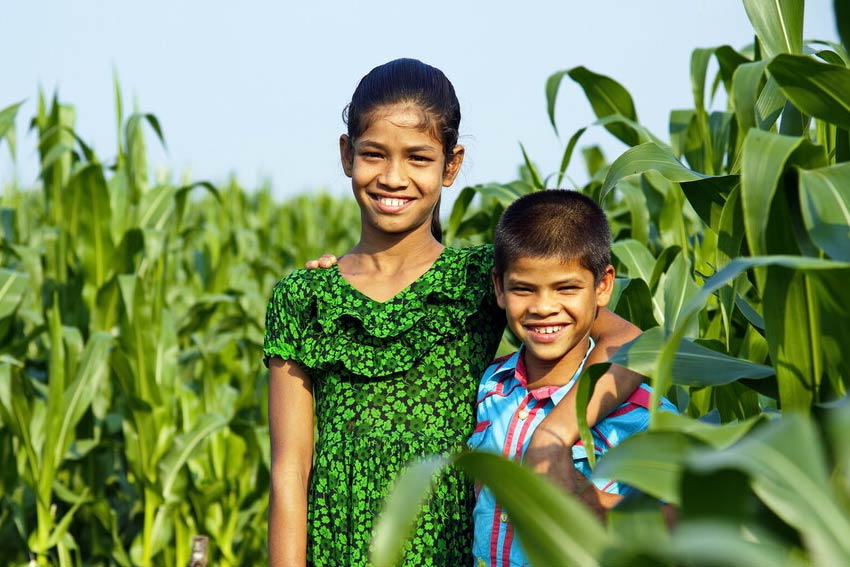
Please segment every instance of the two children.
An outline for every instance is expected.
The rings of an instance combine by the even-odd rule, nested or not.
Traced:
[[[477,424],[468,444],[473,448],[493,452],[521,461],[532,434],[548,413],[566,396],[578,379],[595,344],[589,333],[599,310],[609,304],[615,276],[610,260],[610,230],[604,213],[592,199],[574,191],[549,190],[526,195],[508,206],[496,228],[493,279],[498,305],[506,311],[508,327],[523,344],[515,354],[496,360],[484,373],[477,394]],[[479,492],[474,512],[475,533],[473,551],[477,565],[528,565],[506,514],[487,487]],[[648,427],[651,390],[643,384],[616,410],[592,428],[596,455],[600,456],[623,439]],[[594,506],[598,511],[612,508],[629,488],[612,481],[593,479]],[[591,474],[584,447],[579,444],[571,449],[576,470],[588,478]],[[672,404],[664,399],[662,409],[676,411]]]

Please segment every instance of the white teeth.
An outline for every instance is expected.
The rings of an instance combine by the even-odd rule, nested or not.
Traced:
[[[399,207],[403,206],[406,202],[405,200],[389,198],[380,198],[379,200],[381,204],[390,207]]]
[[[533,330],[541,334],[550,334],[555,333],[559,331],[564,327],[561,326],[552,326],[548,327],[535,327]]]

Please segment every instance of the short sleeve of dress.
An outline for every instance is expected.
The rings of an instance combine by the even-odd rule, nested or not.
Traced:
[[[266,325],[264,339],[264,355],[263,360],[267,368],[270,358],[276,356],[286,360],[297,360],[297,346],[300,340],[300,333],[305,316],[304,310],[307,303],[304,299],[296,275],[292,275],[278,282],[273,289],[266,311]]]

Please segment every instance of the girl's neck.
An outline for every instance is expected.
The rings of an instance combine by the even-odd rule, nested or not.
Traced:
[[[378,275],[384,274],[390,275],[426,264],[429,268],[445,247],[432,236],[430,228],[426,231],[421,230],[404,234],[372,233],[364,230],[358,243],[345,257],[353,261],[351,267],[359,266],[358,271],[368,271]]]
[[[339,260],[339,269],[342,276],[350,285],[366,296],[378,302],[384,302],[396,296],[429,270],[433,264],[441,254],[444,248],[429,232],[426,237],[410,234],[394,238],[390,234],[378,239],[370,238],[364,233],[356,246]]]

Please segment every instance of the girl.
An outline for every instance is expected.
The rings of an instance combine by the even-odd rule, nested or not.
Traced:
[[[270,565],[366,566],[373,521],[392,481],[408,462],[422,456],[461,449],[474,424],[474,404],[478,380],[494,354],[504,327],[504,315],[496,304],[491,284],[492,248],[485,246],[457,249],[442,246],[435,220],[442,188],[453,184],[464,157],[464,148],[457,144],[461,110],[452,85],[440,70],[415,60],[399,59],[375,68],[361,80],[344,115],[349,130],[339,138],[341,160],[361,212],[361,236],[357,245],[328,270],[297,270],[276,285],[268,307],[264,353],[270,370],[269,413],[272,458],[269,530]],[[458,471],[449,470],[439,481],[422,513],[404,560],[404,565],[468,565],[471,560],[471,486]],[[632,376],[618,385],[611,376],[602,379],[594,397],[591,419],[607,413],[629,395],[638,382]],[[602,353],[631,339],[635,330],[606,310],[594,328]],[[567,402],[563,411],[550,417],[544,432],[569,447],[576,438],[574,408]],[[528,454],[547,456],[548,439]]]

